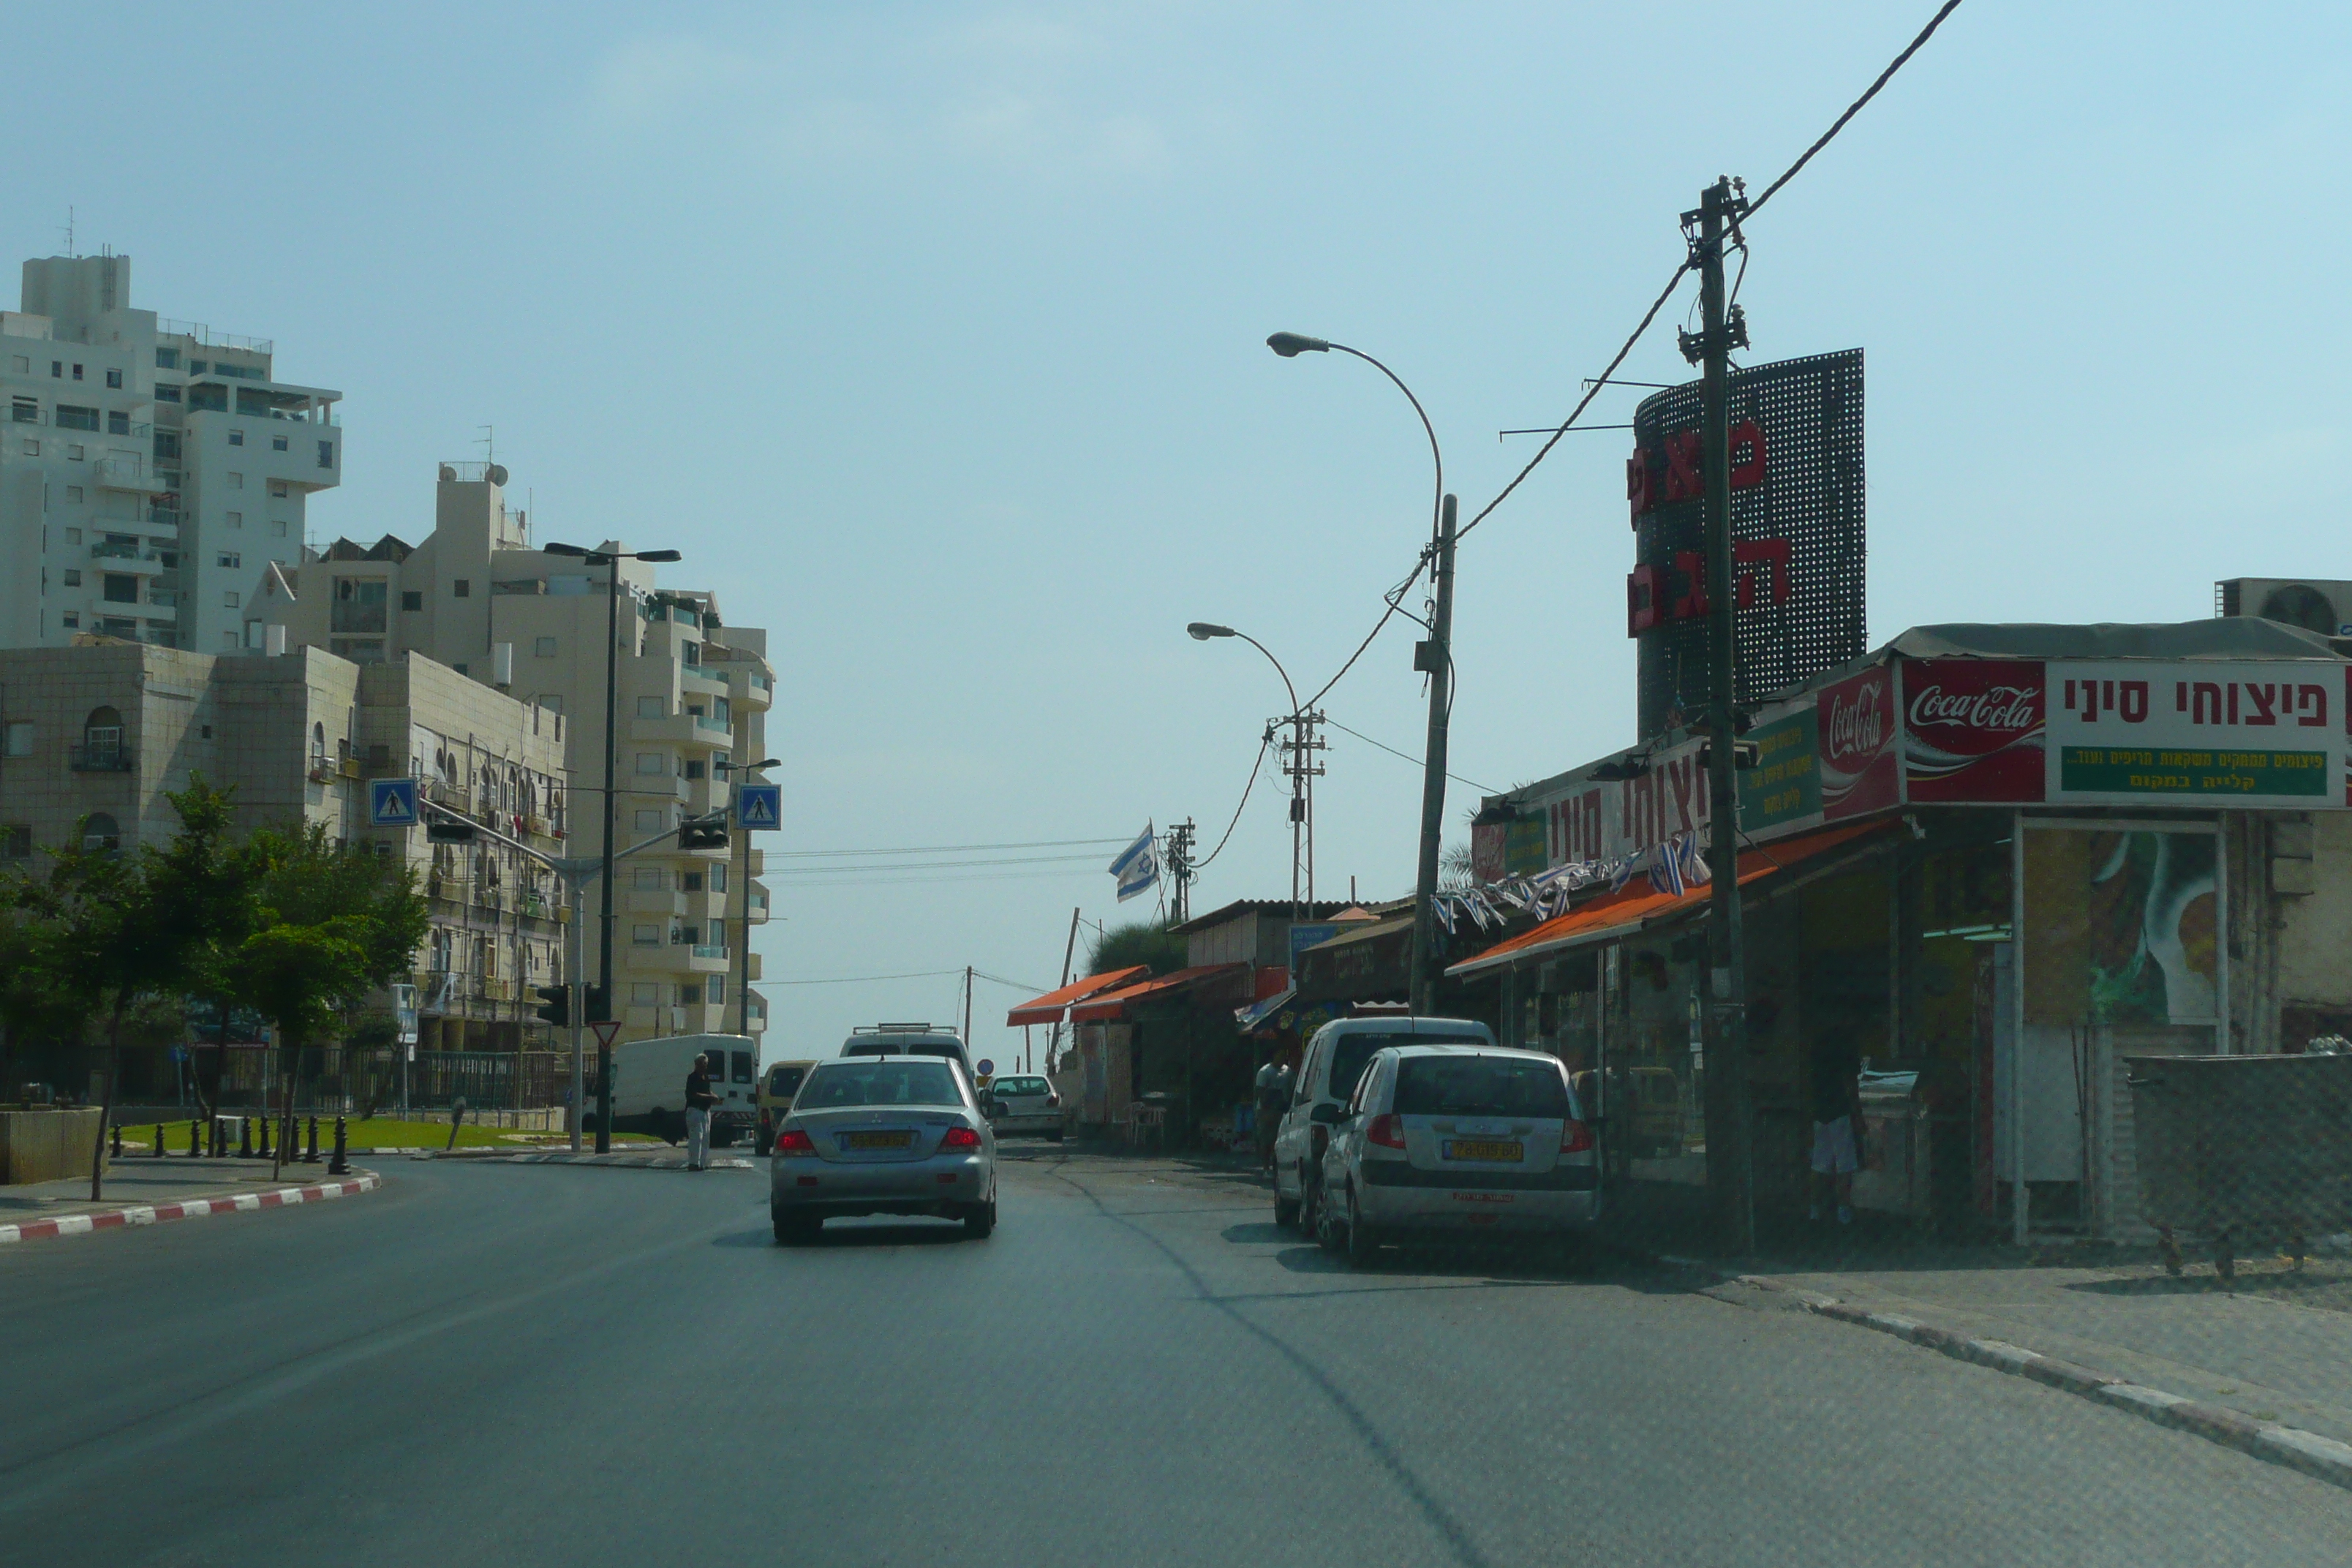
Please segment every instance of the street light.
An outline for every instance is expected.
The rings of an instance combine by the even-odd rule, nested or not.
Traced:
[[[736,836],[740,842],[739,872],[740,908],[739,921],[740,948],[737,958],[738,1033],[748,1037],[748,983],[750,928],[749,908],[750,874],[749,869],[751,835],[742,825],[740,805],[734,813]],[[756,762],[740,763],[723,760],[713,763],[714,771],[724,773],[739,771],[749,773],[782,764],[779,759],[772,757]]]
[[[677,563],[682,557],[675,549],[635,552],[550,542],[541,546],[544,553],[581,558],[585,565],[608,565],[608,611],[603,836],[600,905],[599,984],[605,1013],[613,1011],[614,848],[615,816],[618,567],[623,559],[649,563]],[[609,1047],[600,1042],[596,1152],[610,1152],[611,1108]]]
[[[1291,811],[1294,842],[1293,885],[1294,922],[1307,918],[1300,908],[1301,832],[1305,835],[1306,902],[1311,907],[1314,898],[1311,764],[1313,755],[1309,717],[1302,710],[1293,683],[1279,661],[1261,642],[1236,629],[1213,623],[1197,622],[1187,624],[1188,636],[1203,642],[1216,638],[1235,637],[1249,643],[1269,660],[1282,680],[1290,700],[1290,721],[1293,728],[1294,792]]]
[[[1423,806],[1417,870],[1410,1000],[1416,1015],[1434,1010],[1436,941],[1434,902],[1444,801],[1447,738],[1454,681],[1450,646],[1455,528],[1454,498],[1444,492],[1442,453],[1431,421],[1416,396],[1391,370],[1373,356],[1342,343],[1282,331],[1268,337],[1266,345],[1280,357],[1294,358],[1303,353],[1340,352],[1378,368],[1407,398],[1425,428],[1435,471],[1432,538],[1428,556],[1434,568],[1434,605],[1427,639],[1416,648],[1415,668],[1430,676]]]

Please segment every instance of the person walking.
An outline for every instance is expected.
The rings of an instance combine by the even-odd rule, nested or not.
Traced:
[[[1261,1170],[1270,1173],[1274,1165],[1276,1138],[1280,1120],[1289,1106],[1291,1075],[1288,1068],[1271,1058],[1255,1074],[1253,1125],[1255,1151]]]
[[[1850,1225],[1853,1220],[1852,1194],[1853,1176],[1860,1163],[1863,1121],[1858,1082],[1860,1061],[1850,1030],[1834,1026],[1816,1039],[1810,1064],[1811,1100],[1813,1142],[1811,1159],[1813,1190],[1808,1218],[1818,1223],[1822,1217],[1822,1196],[1833,1197],[1838,1224]]]
[[[688,1169],[697,1171],[706,1170],[709,1157],[710,1117],[720,1096],[712,1089],[709,1056],[698,1055],[687,1080],[685,1094],[685,1114],[688,1136]]]

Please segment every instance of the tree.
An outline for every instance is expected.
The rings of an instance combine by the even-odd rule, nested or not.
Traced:
[[[1170,973],[1187,966],[1186,940],[1148,921],[1110,927],[1099,933],[1089,948],[1087,972],[1097,974],[1142,963],[1155,975]]]

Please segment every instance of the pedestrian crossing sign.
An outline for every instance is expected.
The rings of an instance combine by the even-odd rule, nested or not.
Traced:
[[[781,785],[776,784],[743,784],[737,788],[737,826],[743,830],[775,829],[780,826],[781,805]]]
[[[370,826],[378,828],[414,827],[419,821],[416,794],[416,780],[404,777],[370,780]]]

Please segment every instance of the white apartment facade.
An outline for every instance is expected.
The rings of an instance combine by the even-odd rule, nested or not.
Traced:
[[[505,505],[506,470],[492,464],[441,464],[433,534],[414,546],[390,535],[370,546],[341,540],[292,565],[266,567],[250,585],[245,640],[257,648],[311,646],[364,664],[421,654],[523,702],[563,716],[574,802],[570,834],[559,854],[601,853],[608,605],[605,569],[532,547],[528,516]],[[762,630],[724,625],[716,595],[658,589],[652,566],[629,561],[621,566],[617,648],[616,847],[673,834],[682,817],[721,808],[730,800],[729,764],[765,759],[772,680]],[[755,991],[739,996],[744,980],[760,978],[758,955],[740,952],[747,929],[765,922],[769,905],[759,849],[680,850],[673,840],[635,855],[620,867],[614,891],[614,1013],[626,1040],[675,1033],[765,1029],[766,1003]],[[591,889],[583,979],[597,973],[597,895]]]
[[[85,632],[216,655],[240,647],[253,575],[268,562],[299,562],[310,496],[340,483],[343,457],[338,392],[276,380],[274,344],[131,308],[128,256],[36,258],[24,263],[19,310],[0,312],[0,647],[65,647]]]

